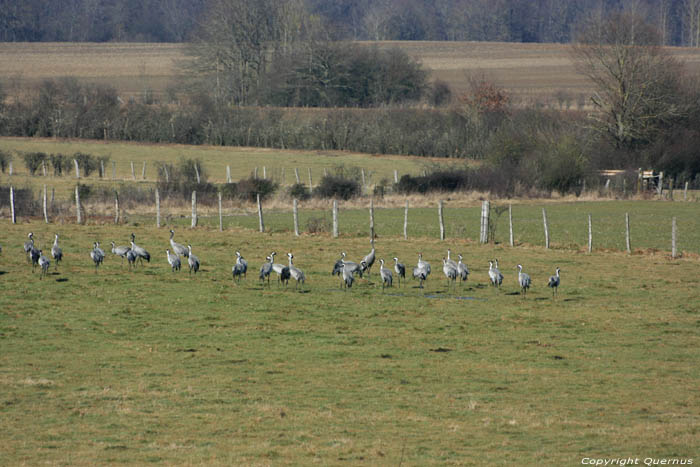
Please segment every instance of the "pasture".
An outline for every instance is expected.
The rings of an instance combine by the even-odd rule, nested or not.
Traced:
[[[424,64],[431,74],[431,79],[440,79],[448,83],[457,94],[468,90],[468,75],[483,74],[508,90],[516,102],[527,104],[537,102],[560,107],[580,108],[586,106],[586,97],[592,90],[592,85],[576,72],[569,58],[568,45],[560,44],[454,42],[417,42],[367,42],[382,47],[399,47]],[[165,99],[167,89],[176,81],[180,62],[186,58],[182,44],[107,43],[101,44],[67,43],[1,43],[0,48],[0,82],[9,93],[19,84],[37,84],[44,79],[75,75],[80,81],[112,86],[125,98],[142,96],[146,93]],[[686,63],[689,72],[696,73],[700,70],[700,52],[695,48],[670,48],[673,54]]]
[[[414,282],[382,292],[376,263],[370,280],[360,279],[351,290],[342,291],[330,271],[341,250],[357,261],[370,250],[366,236],[291,235],[287,232],[260,234],[247,229],[176,228],[176,241],[191,243],[203,266],[197,277],[171,272],[165,260],[168,231],[147,225],[47,225],[34,221],[0,228],[0,313],[1,457],[6,464],[206,463],[211,464],[387,464],[391,465],[580,463],[582,457],[624,457],[691,458],[696,455],[699,416],[698,329],[700,263],[696,255],[673,260],[667,255],[633,255],[531,247],[481,246],[462,239],[379,237],[376,242],[378,259],[396,256],[412,267],[420,250],[434,269],[423,291]],[[295,253],[295,264],[308,275],[303,290],[261,286],[256,276],[263,257],[271,251]],[[88,255],[92,241],[127,243],[130,232],[152,255],[151,263],[132,271],[110,254],[97,274]],[[66,258],[44,281],[26,262],[22,246],[30,229],[45,252],[58,231]],[[448,292],[439,262],[447,248],[463,255],[472,272],[467,282]],[[497,257],[506,277],[501,291],[487,286],[487,260]],[[230,275],[237,248],[251,262],[248,277],[235,286]],[[518,294],[515,267],[519,262],[533,278],[533,288],[525,299]],[[545,281],[557,265],[563,270],[560,297],[553,299]]]

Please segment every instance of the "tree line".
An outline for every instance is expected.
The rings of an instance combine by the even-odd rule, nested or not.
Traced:
[[[351,40],[457,40],[535,42],[569,42],[576,38],[578,24],[591,21],[603,22],[609,15],[618,12],[634,12],[661,31],[663,43],[667,45],[700,46],[700,0],[543,0],[532,2],[512,0],[307,0],[299,2],[308,16],[322,25],[328,36],[334,39]],[[66,41],[183,42],[193,39],[202,26],[203,19],[220,4],[220,0],[30,0],[0,0],[0,41]],[[269,9],[269,1],[261,0],[260,5]]]

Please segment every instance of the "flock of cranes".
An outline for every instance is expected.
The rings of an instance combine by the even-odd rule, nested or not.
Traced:
[[[370,252],[357,262],[347,260],[347,254],[344,250],[332,269],[332,275],[341,277],[341,287],[346,290],[352,288],[356,276],[362,278],[365,273],[369,279],[376,257],[376,249],[372,238]],[[260,269],[259,280],[270,285],[270,275],[275,272],[278,284],[287,286],[291,278],[296,281],[295,288],[305,284],[305,276],[302,270],[293,265],[293,253],[287,253],[288,264],[274,263],[277,252],[273,251],[266,258]],[[173,273],[180,271],[184,257],[189,267],[189,274],[197,274],[200,268],[200,261],[192,252],[192,246],[179,244],[174,239],[175,232],[170,229],[170,248],[166,249],[166,257]],[[447,289],[456,289],[457,282],[467,282],[470,272],[462,255],[458,254],[458,262],[451,259],[451,250],[447,249],[447,256],[442,258],[442,271],[447,280]],[[113,241],[111,252],[116,256],[127,259],[130,268],[135,267],[137,260],[143,266],[143,261],[150,262],[151,255],[142,247],[135,243],[135,234],[131,233],[130,246],[117,246]],[[23,247],[33,271],[38,265],[41,269],[40,280],[48,273],[51,260],[39,249],[35,246],[34,235],[31,231]],[[393,256],[393,268],[385,267],[385,259],[379,259],[380,267],[379,273],[382,283],[382,290],[393,285],[395,272],[399,287],[406,277],[406,266]],[[416,265],[412,271],[413,279],[418,280],[421,290],[431,273],[431,264],[423,259],[423,255],[419,251]],[[232,270],[233,281],[240,283],[241,279],[247,277],[248,262],[243,258],[240,251],[236,251],[236,260]],[[498,259],[489,260],[488,274],[491,285],[498,289],[501,285],[505,275],[499,270]],[[518,284],[522,295],[526,296],[532,282],[530,276],[523,271],[523,266],[518,264],[516,268],[518,272]],[[105,253],[96,240],[90,253],[96,274],[105,258]],[[63,252],[59,244],[59,235],[55,234],[51,252],[56,270],[63,257]],[[560,282],[560,268],[556,267],[555,274],[550,277],[547,284],[552,290],[552,296],[557,295]]]

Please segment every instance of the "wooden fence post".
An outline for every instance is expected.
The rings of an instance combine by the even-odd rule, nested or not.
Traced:
[[[133,161],[130,161],[130,165],[132,177],[132,180],[136,181],[134,165]]]
[[[509,242],[511,247],[515,246],[514,245],[513,221],[512,216],[512,204],[509,204]]]
[[[12,176],[13,174],[13,162],[11,161],[9,161],[9,176]]]
[[[231,177],[230,165],[227,165],[226,168],[226,183],[230,183],[232,182]]]
[[[43,187],[43,213],[45,221],[45,223],[49,223],[48,217],[47,194],[47,187],[45,184]]]
[[[160,204],[160,200],[159,191],[157,187],[155,190],[156,217],[156,224],[157,228],[161,228],[161,219]]]
[[[11,220],[12,224],[16,224],[16,218],[14,190],[13,186],[10,186],[10,198],[11,216]]]
[[[79,185],[76,185],[75,190],[76,213],[77,220],[77,224],[81,224],[82,222],[82,217],[80,204],[79,191]]]
[[[298,200],[294,198],[293,203],[293,214],[294,228],[295,236],[299,236],[299,230],[298,209]]]
[[[674,187],[674,181],[675,183],[674,177],[672,177],[669,179],[669,183],[668,187],[669,191],[668,195],[670,200],[673,201],[674,199],[673,189]]]
[[[45,178],[47,175],[46,166],[45,161],[42,160],[42,174]]]
[[[398,178],[398,172],[395,168],[394,171],[394,183],[398,183],[399,179]]]
[[[408,222],[408,215],[409,203],[407,199],[405,203],[404,222],[404,227],[403,231],[404,235],[404,239],[408,238],[407,232]]]
[[[142,167],[142,180],[145,180],[146,178],[146,163],[144,160]]]
[[[284,185],[286,181],[285,169],[283,166],[281,169],[281,185]]]
[[[195,162],[194,166],[197,182],[199,185],[201,182],[201,178],[199,169],[197,164]]]
[[[444,225],[443,206],[443,202],[441,199],[438,204],[438,212],[440,231],[440,239],[443,240],[445,239],[445,229]]]
[[[542,208],[543,220],[544,227],[545,241],[545,248],[549,250],[550,242],[548,224],[546,212],[545,208]]]
[[[196,191],[192,191],[192,198],[191,219],[191,228],[195,228],[196,227],[198,223],[197,212],[197,202]]]
[[[261,201],[259,192],[257,195],[257,205],[259,221],[259,231],[264,234],[264,229],[263,214]]]
[[[488,236],[489,232],[490,212],[490,201],[486,200],[482,202],[482,206],[480,224],[480,243],[484,244],[489,242]]]
[[[687,201],[688,182],[689,181],[686,181],[684,185],[684,201]]]
[[[266,168],[266,166],[263,166],[263,179],[267,179]]]
[[[677,225],[676,218],[675,215],[672,219],[672,257],[675,258],[677,257]]]
[[[100,160],[100,178],[105,178],[104,160]]]
[[[332,211],[333,217],[333,238],[337,238],[339,234],[338,215],[338,205],[337,200],[333,200],[333,207]]]
[[[300,180],[298,168],[295,168],[294,171],[295,171],[296,183],[296,184],[300,184],[301,183]]]
[[[365,173],[364,168],[361,168],[362,189],[364,192],[364,190],[366,183]]]
[[[663,193],[663,184],[664,174],[662,170],[661,172],[659,172],[657,189],[657,193],[660,197]]]
[[[311,168],[308,168],[309,189],[309,192],[312,193],[313,191],[312,177],[312,173]]]
[[[631,253],[630,229],[630,227],[629,214],[625,212],[626,233],[626,247],[627,253]]]
[[[119,192],[115,191],[115,215],[114,224],[118,224],[120,220],[120,213],[119,202],[118,193]]]
[[[115,180],[116,178],[116,161],[113,161],[112,168],[112,179]]]
[[[223,224],[222,203],[222,193],[220,190],[218,193],[218,197],[219,217],[219,229],[222,233],[223,229]]]
[[[588,214],[588,253],[590,254],[592,251],[592,219],[591,214]]]
[[[78,161],[75,159],[73,159],[74,163],[75,172],[76,176],[76,179],[80,179],[80,174]]]
[[[370,238],[372,241],[375,237],[374,218],[374,211],[373,198],[370,198],[369,216],[370,218]]]

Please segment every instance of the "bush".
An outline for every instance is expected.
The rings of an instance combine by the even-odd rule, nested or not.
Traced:
[[[319,185],[314,191],[315,195],[322,198],[338,198],[344,200],[348,200],[361,194],[361,188],[359,183],[355,179],[346,178],[341,175],[325,175],[321,180]]]
[[[307,222],[307,233],[323,233],[331,231],[331,225],[329,220],[325,218],[321,217],[310,217]]]
[[[0,169],[4,174],[9,166],[9,164],[12,159],[12,154],[6,151],[0,150]]]
[[[61,154],[51,154],[49,158],[54,171],[54,176],[59,176],[63,175],[63,172],[69,172],[70,168],[70,163],[71,163],[65,155]]]
[[[38,211],[40,205],[38,200],[34,199],[32,190],[28,188],[20,188],[14,187],[14,199],[15,209],[18,216],[23,215],[28,216]],[[0,186],[0,208],[9,208],[10,202],[10,185],[6,186]]]
[[[35,175],[36,171],[42,166],[42,162],[45,162],[48,158],[46,154],[42,152],[31,152],[23,154],[25,166],[31,175]]]
[[[288,189],[288,195],[292,198],[300,200],[305,200],[310,199],[311,195],[309,191],[305,185],[301,183],[296,183]]]
[[[81,172],[81,176],[87,177],[98,167],[98,163],[97,158],[90,154],[78,152],[73,155],[73,159],[77,161]]]
[[[275,182],[267,179],[258,179],[250,177],[251,178],[240,180],[237,184],[237,190],[239,199],[246,201],[256,201],[258,193],[262,201],[275,192],[278,186]]]

